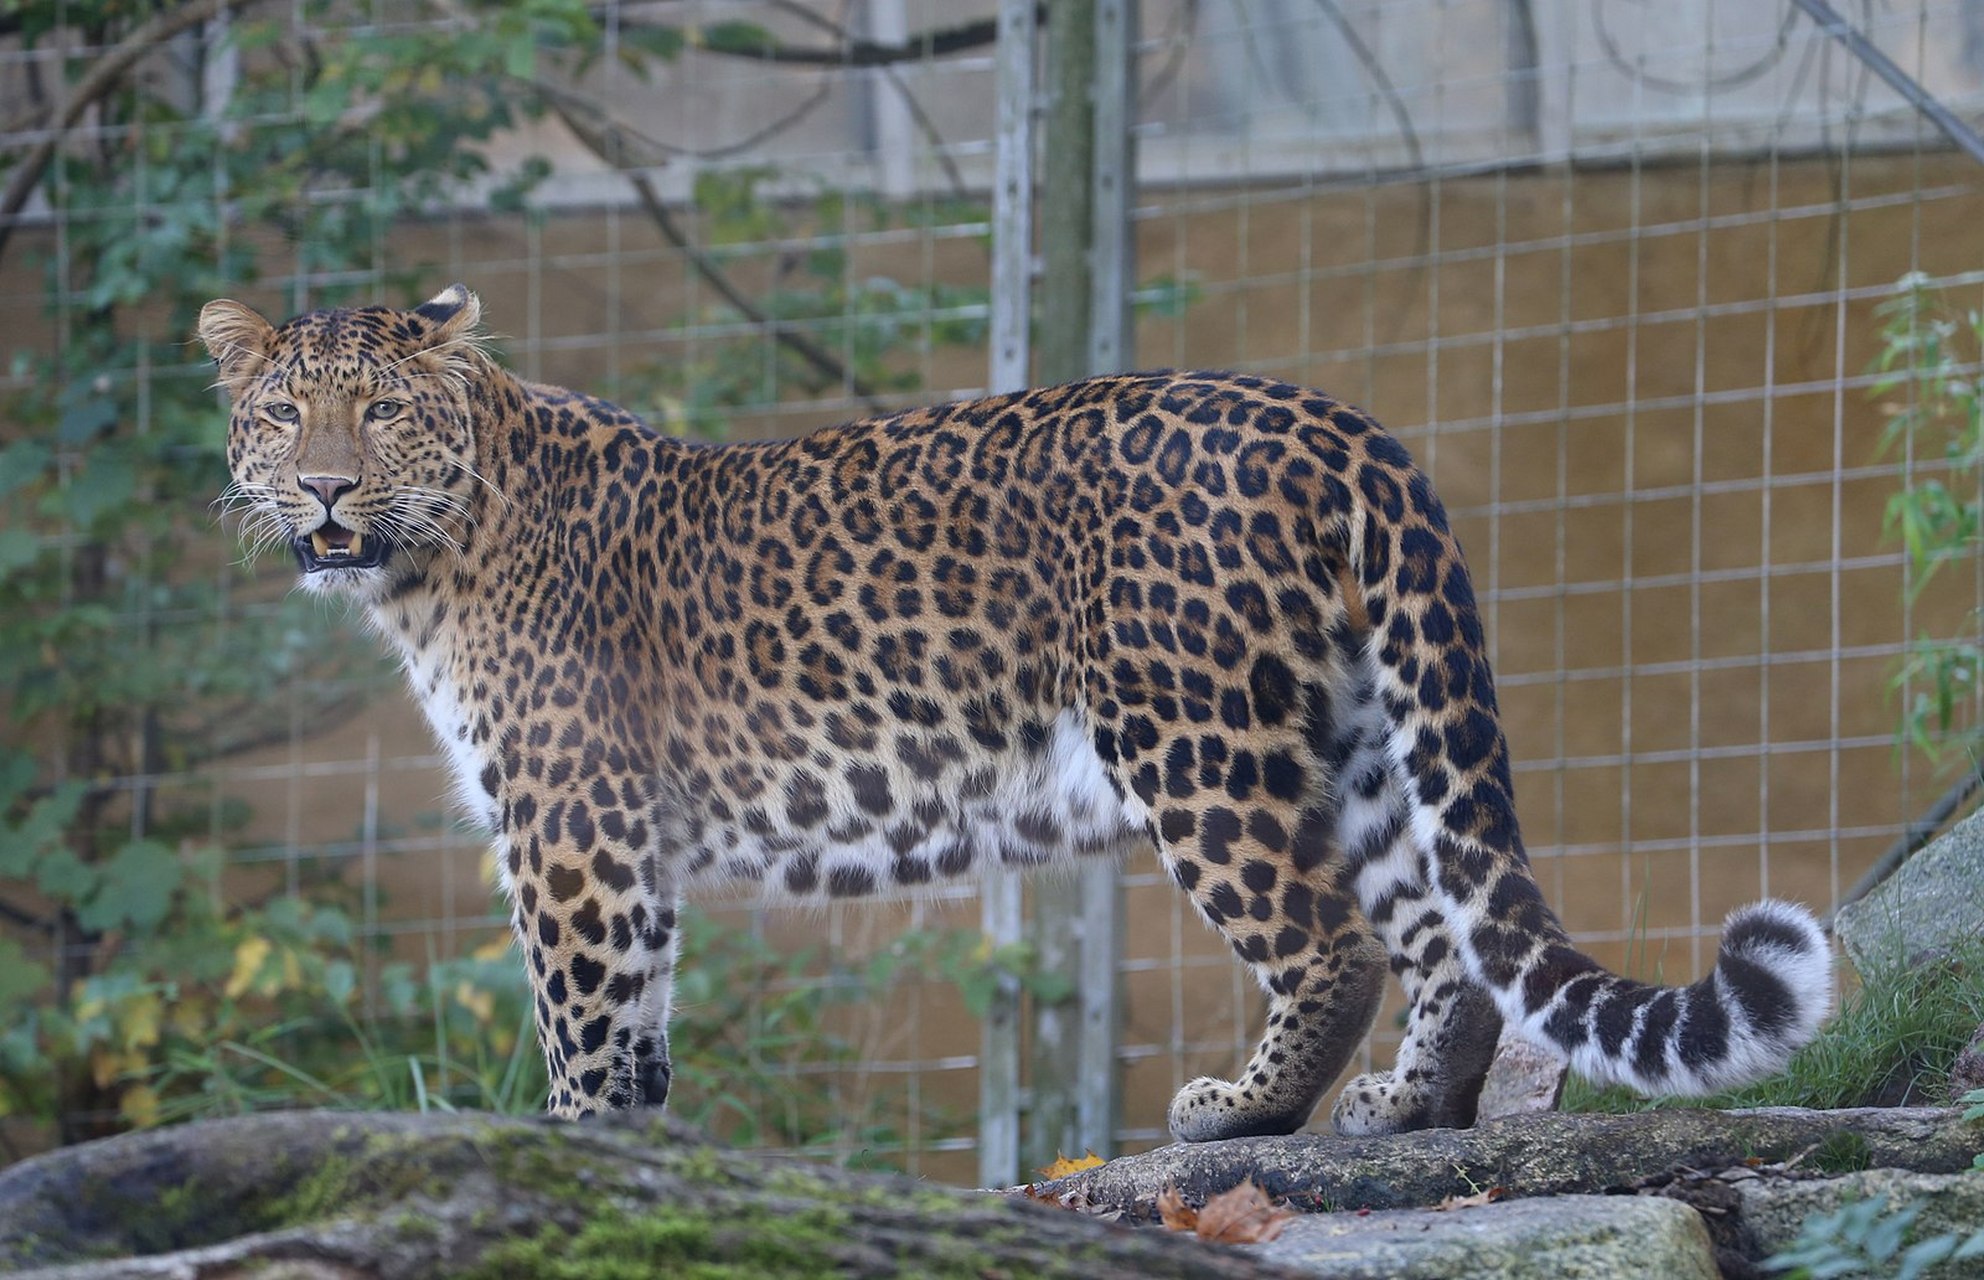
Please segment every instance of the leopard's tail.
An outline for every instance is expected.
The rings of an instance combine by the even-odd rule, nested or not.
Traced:
[[[1686,987],[1660,987],[1617,976],[1577,950],[1540,893],[1522,845],[1513,800],[1509,762],[1472,587],[1443,512],[1422,478],[1414,476],[1409,515],[1402,503],[1389,523],[1366,509],[1348,522],[1345,550],[1368,625],[1364,658],[1418,862],[1418,891],[1445,922],[1470,976],[1491,993],[1505,1021],[1597,1083],[1620,1083],[1645,1093],[1704,1095],[1774,1074],[1813,1035],[1832,1005],[1832,961],[1829,943],[1810,911],[1775,899],[1742,908],[1727,918],[1714,971]],[[1402,903],[1364,903],[1374,920]]]

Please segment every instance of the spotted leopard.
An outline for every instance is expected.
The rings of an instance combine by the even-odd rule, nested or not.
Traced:
[[[1171,878],[1267,991],[1266,1032],[1235,1080],[1192,1080],[1170,1104],[1170,1131],[1190,1141],[1301,1127],[1371,1026],[1388,966],[1402,980],[1410,1012],[1393,1070],[1351,1080],[1332,1116],[1346,1134],[1468,1124],[1504,1021],[1592,1078],[1648,1091],[1702,1093],[1773,1072],[1813,1033],[1831,999],[1829,949],[1809,912],[1769,900],[1731,915],[1713,972],[1687,988],[1661,988],[1614,976],[1577,950],[1539,892],[1523,851],[1476,597],[1441,504],[1402,446],[1350,405],[1266,378],[1139,373],[889,414],[782,442],[700,447],[660,433],[610,403],[511,375],[477,343],[478,300],[458,284],[414,309],[321,309],[277,327],[232,300],[207,305],[199,329],[233,400],[228,451],[236,492],[299,560],[304,587],[355,598],[393,647],[450,760],[467,808],[493,830],[559,1116],[663,1102],[670,1083],[666,1028],[682,894],[720,882],[751,882],[781,900],[854,899],[1008,867],[1062,864],[1153,844]]]

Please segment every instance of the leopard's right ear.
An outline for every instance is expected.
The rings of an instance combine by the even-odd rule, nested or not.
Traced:
[[[257,312],[244,304],[228,299],[217,299],[206,304],[200,312],[197,329],[198,335],[219,367],[221,382],[234,394],[267,359],[275,334],[274,328]]]

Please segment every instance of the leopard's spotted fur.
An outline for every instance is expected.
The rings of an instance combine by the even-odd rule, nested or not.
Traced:
[[[1393,1072],[1351,1082],[1334,1113],[1346,1133],[1468,1123],[1503,1018],[1589,1076],[1650,1091],[1703,1092],[1772,1071],[1812,1033],[1830,999],[1829,951],[1804,910],[1767,902],[1732,916],[1714,973],[1688,988],[1659,989],[1611,975],[1574,949],[1531,878],[1516,825],[1508,761],[1469,577],[1438,500],[1403,448],[1352,407],[1291,385],[1222,375],[1128,375],[890,415],[779,443],[697,448],[596,399],[515,379],[473,344],[478,303],[457,285],[414,310],[321,310],[274,328],[239,303],[211,303],[200,326],[234,399],[229,456],[237,485],[295,544],[308,585],[356,596],[393,643],[477,813],[496,831],[553,1084],[552,1109],[563,1116],[662,1100],[678,894],[716,880],[749,880],[784,898],[856,897],[982,870],[1107,855],[1144,840],[1269,992],[1266,1034],[1236,1081],[1194,1080],[1173,1101],[1170,1128],[1187,1140],[1296,1129],[1371,1023],[1388,959],[1410,997],[1409,1027]]]

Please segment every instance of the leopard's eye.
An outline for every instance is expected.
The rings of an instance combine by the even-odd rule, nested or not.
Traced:
[[[406,408],[405,402],[393,399],[382,399],[373,402],[368,408],[367,417],[374,421],[384,421],[398,417]]]
[[[287,423],[298,421],[299,409],[295,404],[285,401],[268,401],[263,404],[262,409],[264,414],[275,421]]]

